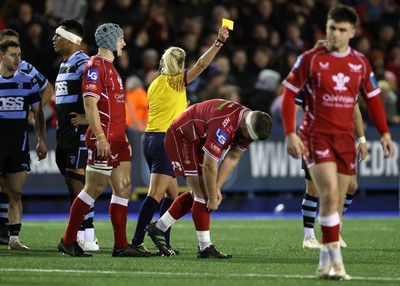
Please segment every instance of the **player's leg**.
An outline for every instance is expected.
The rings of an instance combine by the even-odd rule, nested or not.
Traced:
[[[198,239],[198,249],[197,258],[213,258],[228,259],[233,257],[228,254],[223,253],[215,248],[211,241],[210,234],[210,213],[206,207],[207,201],[206,192],[202,176],[194,176],[192,177],[187,177],[186,181],[188,185],[194,193],[194,201],[192,209],[192,218],[194,222],[195,227]]]
[[[143,245],[145,235],[146,227],[151,221],[155,212],[157,211],[159,204],[162,200],[165,194],[165,191],[168,187],[173,178],[170,176],[162,174],[152,173],[150,177],[149,191],[141,206],[139,211],[137,224],[136,228],[135,233],[132,240],[132,245],[139,247],[143,247],[142,243]]]
[[[348,190],[344,198],[343,204],[341,205],[339,202],[339,211],[342,211],[341,215],[343,218],[343,215],[347,210],[349,208],[353,201],[353,199],[357,191],[358,187],[357,177],[358,176],[354,175],[350,177],[352,178],[351,179]],[[346,248],[347,247],[347,243],[343,240],[342,235],[340,235],[340,245],[342,248]],[[343,206],[342,209],[341,208],[342,205]]]
[[[112,171],[112,167],[95,167],[88,165],[86,169],[85,184],[84,188],[78,195],[71,206],[69,219],[67,228],[58,246],[59,251],[72,256],[93,256],[85,251],[77,244],[77,234],[84,217],[88,212],[90,208],[108,185],[109,179]]]
[[[8,245],[9,243],[9,235],[8,222],[9,224],[8,218],[8,214],[9,204],[8,195],[5,189],[5,185],[3,176],[0,176],[0,245]]]
[[[9,243],[9,249],[14,250],[27,250],[30,249],[19,241],[19,235],[21,230],[22,224],[22,213],[23,209],[22,202],[22,193],[23,187],[26,181],[27,171],[21,171],[14,173],[6,173],[5,180],[5,185],[8,192],[9,202],[9,230],[10,234]]]
[[[114,232],[114,246],[112,256],[117,257],[146,257],[152,254],[145,249],[137,247],[128,243],[126,236],[126,230],[129,198],[131,193],[132,186],[131,173],[131,161],[121,161],[119,165],[113,169],[110,179],[110,184],[113,191],[109,209],[110,217]],[[124,156],[120,155],[122,160]]]
[[[160,218],[163,216],[172,205],[175,199],[178,197],[179,193],[179,189],[178,182],[176,178],[173,178],[170,183],[167,189],[166,194],[162,201],[160,205]],[[172,254],[179,254],[179,251],[171,247],[170,240],[171,227],[169,227],[165,233],[167,246],[171,248]]]
[[[350,183],[350,176],[348,176],[337,174],[337,167],[335,162],[326,162],[315,165],[310,170],[313,180],[320,194],[320,210],[319,219],[322,235],[322,243],[319,264],[317,270],[317,276],[320,278],[330,278],[331,276],[329,272],[332,267],[343,268],[343,273],[338,273],[341,274],[346,275],[343,265],[343,261],[339,245],[340,221],[340,216],[338,210],[339,201],[343,197],[345,192],[348,188],[348,184]]]
[[[355,175],[351,177],[351,182],[350,182],[348,191],[347,191],[343,206],[343,214],[346,212],[351,205],[353,201],[355,195],[358,189],[358,187],[357,176]]]
[[[316,249],[320,249],[320,244],[316,238],[314,231],[315,221],[317,210],[318,200],[319,194],[313,182],[312,181],[311,177],[307,168],[305,168],[306,188],[306,192],[303,198],[302,203],[302,207],[301,207],[303,219],[304,236],[303,243],[303,248]]]

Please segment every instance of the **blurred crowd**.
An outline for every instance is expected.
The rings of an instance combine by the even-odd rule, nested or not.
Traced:
[[[221,18],[234,20],[234,30],[230,32],[230,38],[206,72],[187,87],[188,99],[193,103],[213,98],[223,98],[238,101],[250,108],[269,112],[273,116],[275,126],[281,122],[280,104],[282,89],[281,84],[299,54],[312,47],[317,40],[324,38],[327,11],[336,4],[341,3],[354,6],[359,13],[361,22],[351,46],[367,56],[370,60],[382,92],[381,97],[387,113],[387,120],[390,125],[400,125],[400,102],[399,98],[400,64],[400,6],[391,0],[223,0],[217,1],[205,0],[32,0],[1,0],[0,28],[12,28],[20,34],[23,58],[35,66],[50,82],[54,82],[62,58],[54,52],[52,38],[59,21],[64,18],[73,18],[84,24],[86,32],[82,48],[89,56],[97,53],[94,37],[94,32],[99,25],[106,22],[117,22],[123,29],[127,45],[122,56],[117,59],[116,67],[125,82],[127,107],[128,125],[136,129],[142,129],[146,126],[147,112],[146,89],[157,75],[160,56],[168,46],[180,46],[187,52],[186,66],[190,66],[215,40],[215,34],[221,26]],[[369,124],[368,114],[360,101],[365,122]],[[51,125],[55,124],[54,116]]]

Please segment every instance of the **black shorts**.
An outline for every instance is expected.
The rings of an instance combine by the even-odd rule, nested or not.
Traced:
[[[13,137],[12,140],[3,140],[0,144],[0,175],[4,175],[6,173],[16,173],[24,171],[31,171],[30,163],[29,148],[29,143],[28,132],[25,132],[26,135],[22,134],[18,136]]]
[[[310,173],[307,167],[307,164],[303,157],[301,157],[302,163],[302,169],[304,170],[305,174],[305,179],[309,181],[312,181],[312,179],[310,175]]]
[[[150,170],[150,173],[165,174],[175,178],[172,167],[167,154],[165,150],[164,143],[165,133],[159,132],[146,132],[142,138],[142,147],[143,153]]]
[[[85,146],[84,136],[79,139],[84,139],[82,140],[76,141],[68,146],[61,144],[57,143],[56,152],[56,163],[62,175],[65,175],[65,169],[85,169],[86,167],[88,154],[86,144]],[[58,142],[61,142],[62,138],[58,138]]]

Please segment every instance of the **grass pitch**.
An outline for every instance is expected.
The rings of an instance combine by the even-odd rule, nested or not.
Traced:
[[[67,221],[24,221],[20,239],[32,250],[25,252],[8,251],[6,246],[0,246],[0,285],[94,285],[98,286],[143,285],[209,286],[214,285],[335,285],[342,282],[348,285],[400,285],[400,218],[362,219],[354,219],[346,218],[342,234],[349,247],[342,250],[347,271],[353,277],[352,281],[334,281],[318,280],[314,275],[318,260],[318,250],[302,250],[303,229],[301,219],[245,219],[241,220],[219,219],[212,220],[211,232],[212,240],[218,249],[233,255],[232,260],[201,260],[196,258],[197,238],[191,220],[181,220],[174,225],[172,232],[173,246],[179,248],[181,255],[174,257],[122,258],[111,258],[113,237],[111,223],[105,220],[95,222],[96,234],[100,243],[100,251],[95,253],[93,258],[77,258],[64,255],[57,251],[57,245],[66,227]],[[128,222],[128,242],[133,234],[136,224],[135,219]],[[156,250],[147,236],[144,244],[152,251]]]

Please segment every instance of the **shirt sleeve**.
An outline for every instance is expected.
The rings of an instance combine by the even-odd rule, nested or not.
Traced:
[[[100,100],[104,85],[104,74],[100,68],[97,67],[99,66],[93,67],[92,65],[88,65],[85,69],[83,74],[82,81],[82,95],[83,97],[87,96],[91,96],[95,97]]]

